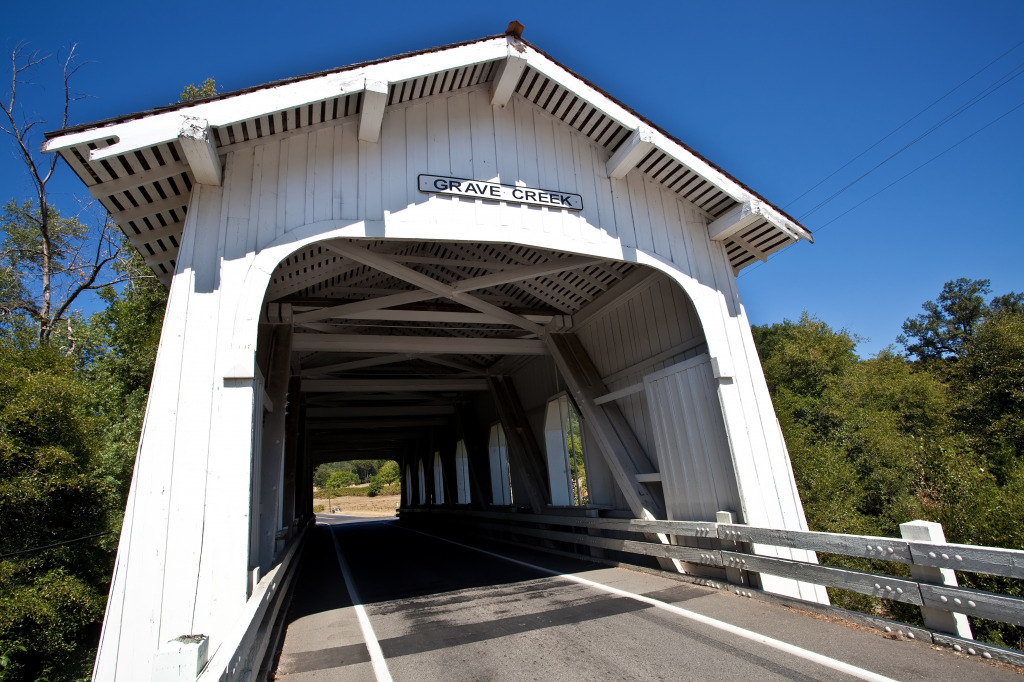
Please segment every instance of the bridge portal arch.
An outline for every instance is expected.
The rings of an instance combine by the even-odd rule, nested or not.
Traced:
[[[145,679],[157,648],[180,634],[208,633],[213,650],[232,651],[276,562],[311,515],[309,476],[316,457],[336,454],[338,444],[392,454],[404,473],[406,506],[441,502],[428,489],[435,480],[446,486],[443,505],[490,506],[490,428],[503,426],[511,503],[537,513],[552,503],[543,436],[545,404],[563,393],[579,412],[587,481],[594,510],[648,518],[705,518],[714,511],[733,511],[747,523],[776,528],[807,528],[735,281],[738,270],[810,234],[716,166],[513,34],[370,63],[60,132],[45,145],[65,157],[171,290],[96,666],[97,679]],[[824,592],[766,576],[764,588],[823,601]]]

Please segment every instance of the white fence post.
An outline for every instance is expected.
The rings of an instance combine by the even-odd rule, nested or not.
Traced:
[[[973,639],[972,632],[966,615],[922,605],[921,610],[925,626],[933,630],[953,634],[965,639]],[[946,541],[941,523],[917,520],[900,524],[902,539],[918,542],[945,543]],[[958,586],[954,571],[950,569],[910,564],[912,577],[919,582],[941,585]]]

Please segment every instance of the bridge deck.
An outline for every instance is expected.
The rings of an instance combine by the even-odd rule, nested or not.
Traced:
[[[323,514],[308,543],[290,611],[276,675],[283,681],[383,679],[383,669],[396,680],[756,679],[761,680],[844,680],[856,677],[788,652],[698,623],[668,609],[643,602],[403,528],[393,520],[371,521]],[[503,546],[484,549],[539,567],[676,606],[838,660],[864,671],[900,680],[1021,679],[1016,670],[914,642],[889,640],[874,632],[803,615],[791,609],[642,572],[596,565]],[[348,567],[357,600],[362,603],[383,657],[375,670],[354,601],[343,578],[332,534]]]

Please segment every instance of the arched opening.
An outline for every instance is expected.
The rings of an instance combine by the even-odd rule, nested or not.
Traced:
[[[666,390],[662,375],[686,364],[709,365],[708,346],[695,309],[683,289],[663,272],[634,263],[521,245],[400,240],[333,239],[304,246],[280,262],[271,275],[262,313],[256,363],[278,390],[282,371],[289,379],[283,401],[296,416],[291,440],[300,453],[294,465],[284,462],[309,477],[312,463],[350,459],[392,459],[402,473],[402,506],[519,507],[538,513],[560,506],[645,517],[702,520],[707,510],[684,506],[693,495],[707,499],[711,508],[740,511],[728,451],[680,453],[679,442],[705,443],[704,422],[721,435],[721,419],[671,424],[650,400],[650,390]],[[713,385],[705,385],[673,401],[701,402],[704,416],[720,410]],[[725,481],[709,496],[691,461],[677,462],[680,457],[699,460],[707,475]],[[276,461],[262,467],[260,477],[283,466]]]

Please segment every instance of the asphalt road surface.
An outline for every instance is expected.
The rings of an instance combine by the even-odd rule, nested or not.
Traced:
[[[553,682],[564,680],[842,680],[865,679],[934,680],[1023,680],[1016,670],[910,641],[892,641],[874,632],[808,616],[788,608],[639,571],[611,568],[502,545],[463,545],[408,529],[397,521],[321,515],[305,547],[275,676],[287,682],[322,680],[534,680]]]

